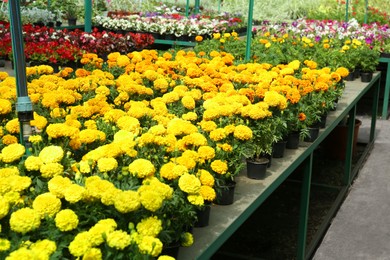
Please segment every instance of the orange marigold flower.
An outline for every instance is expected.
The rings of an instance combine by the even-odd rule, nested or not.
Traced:
[[[195,38],[195,41],[200,42],[203,40],[203,37],[199,35],[198,34]]]
[[[304,121],[306,119],[306,115],[305,114],[301,112],[302,113],[299,113],[298,117],[300,121]]]

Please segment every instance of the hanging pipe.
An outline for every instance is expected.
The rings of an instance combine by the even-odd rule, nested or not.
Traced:
[[[28,140],[32,133],[32,129],[30,123],[31,120],[33,120],[33,114],[32,103],[28,95],[27,87],[26,70],[25,54],[24,53],[23,36],[20,12],[19,0],[9,0],[9,8],[11,32],[12,48],[14,68],[16,77],[17,96],[16,109],[19,121],[20,127],[20,143],[26,147],[26,154],[30,153],[29,148],[32,146]]]

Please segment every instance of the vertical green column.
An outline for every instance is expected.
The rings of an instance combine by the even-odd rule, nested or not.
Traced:
[[[24,48],[24,43],[23,36],[19,0],[9,0],[9,9],[11,32],[12,48],[14,68],[16,77],[16,90],[17,94],[16,109],[20,125],[20,143],[24,145],[29,149],[29,144],[28,139],[32,132],[30,121],[33,120],[33,114],[32,103],[28,95],[27,86],[26,70],[26,66]],[[26,149],[26,154],[29,154],[29,150]]]
[[[376,123],[379,99],[379,93],[381,77],[379,75],[379,79],[375,82],[373,97],[372,114],[371,124],[369,142],[374,141],[375,135]]]
[[[189,15],[189,0],[186,0],[186,5],[185,14],[187,18]]]
[[[364,19],[364,23],[367,24],[368,16],[368,0],[365,0],[365,12]]]
[[[195,14],[198,14],[200,11],[200,0],[195,0]]]
[[[247,27],[246,44],[245,61],[249,61],[250,57],[251,48],[252,32],[252,26],[253,14],[254,0],[250,0],[249,2],[248,17]]]
[[[312,172],[313,156],[312,152],[309,157],[304,161],[304,173],[301,191],[300,211],[299,220],[298,238],[297,255],[297,260],[301,260],[305,259],[306,251],[307,228],[308,224],[309,210],[310,192]]]
[[[85,0],[85,15],[84,22],[85,20],[84,31],[87,32],[91,32],[92,30],[92,0]]]
[[[347,137],[346,150],[345,162],[344,177],[344,184],[345,186],[349,186],[351,182],[352,159],[353,151],[354,132],[355,128],[356,106],[357,105],[354,105],[354,107],[350,110],[348,120],[348,127],[347,131],[348,133]]]
[[[349,0],[346,0],[346,9],[345,20],[347,23],[349,18],[348,17],[349,13],[348,15],[349,4]]]

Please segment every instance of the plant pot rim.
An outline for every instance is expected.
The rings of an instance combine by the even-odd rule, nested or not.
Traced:
[[[269,159],[264,157],[259,157],[261,158],[247,158],[246,161],[251,163],[258,164],[264,164],[269,163],[270,160]]]

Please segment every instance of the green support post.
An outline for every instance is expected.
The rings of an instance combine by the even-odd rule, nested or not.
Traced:
[[[85,15],[84,22],[85,20],[84,31],[87,32],[91,32],[92,30],[92,0],[85,0]]]
[[[367,24],[368,16],[368,0],[366,0],[365,3],[365,12],[364,19],[364,23]]]
[[[189,0],[186,0],[186,7],[185,14],[188,19],[189,13]]]
[[[32,103],[28,95],[27,87],[25,55],[24,50],[23,35],[20,10],[20,5],[18,0],[9,0],[9,9],[11,32],[12,48],[14,67],[16,78],[16,90],[17,94],[16,109],[20,125],[20,143],[26,147],[26,154],[30,153],[29,149],[30,145],[28,139],[31,134],[32,136],[32,129],[30,123],[31,120],[33,120],[33,114]]]
[[[356,109],[356,105],[354,105],[354,107],[350,110],[348,120],[348,128],[347,132],[348,132],[347,138],[346,149],[345,166],[344,173],[344,179],[343,181],[345,186],[349,186],[351,183],[351,177],[352,161],[353,149],[354,131],[355,127]]]
[[[301,191],[300,213],[299,222],[297,254],[297,260],[301,260],[305,259],[306,251],[306,244],[307,232],[309,212],[310,190],[311,184],[312,169],[313,159],[313,153],[311,153],[309,157],[304,161],[304,173]]]
[[[200,0],[195,0],[195,14],[198,14],[200,11]]]
[[[253,14],[254,0],[250,0],[249,3],[248,17],[247,28],[246,44],[245,61],[249,61],[250,57],[251,48],[252,32],[252,26]]]
[[[346,3],[346,8],[345,21],[348,22],[348,19],[350,18],[348,18],[349,0],[347,0]]]

